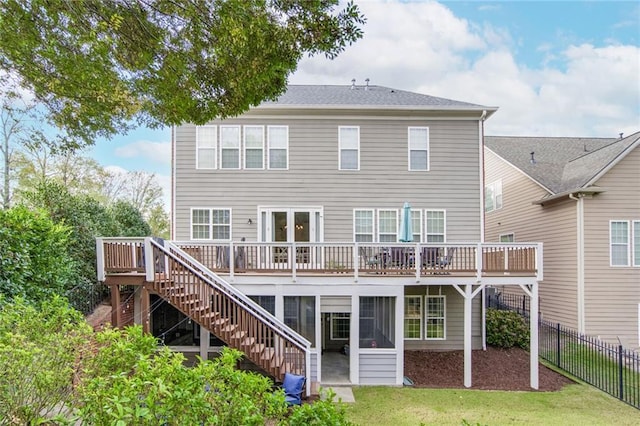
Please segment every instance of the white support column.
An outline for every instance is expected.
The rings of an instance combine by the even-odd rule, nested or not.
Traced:
[[[534,389],[538,390],[539,384],[538,359],[538,313],[539,309],[538,292],[538,283],[536,282],[531,286],[530,313],[530,386]]]
[[[144,248],[145,261],[146,281],[149,282],[154,282],[155,276],[155,272],[154,265],[155,267],[154,256],[154,252],[150,237],[145,237]]]
[[[98,237],[96,240],[96,249],[97,271],[97,280],[103,283],[106,279],[105,269],[104,254],[104,244],[103,239]]]
[[[194,323],[194,327],[200,327],[200,356],[205,362],[208,358],[210,338],[210,334],[209,330],[204,327]]]
[[[468,388],[472,386],[472,284],[465,284],[464,307],[464,386]]]

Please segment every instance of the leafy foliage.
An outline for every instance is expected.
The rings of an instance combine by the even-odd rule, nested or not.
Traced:
[[[57,412],[65,404],[69,405],[73,402],[72,394],[77,362],[81,357],[91,330],[79,313],[69,307],[64,299],[54,298],[37,306],[27,303],[24,299],[16,298],[10,303],[0,296],[0,369],[3,373],[0,377],[0,425],[9,424],[39,424],[47,417]]]
[[[525,349],[529,349],[529,329],[527,324],[523,317],[516,312],[489,308],[486,313],[487,343],[493,346],[508,348],[515,346]]]
[[[29,301],[41,301],[55,294],[61,294],[72,285],[77,265],[69,253],[71,231],[69,227],[53,221],[44,210],[30,210],[25,207],[16,207],[8,210],[0,210],[0,293],[11,299],[22,297]]]
[[[351,425],[352,423],[347,420],[344,406],[340,404],[336,404],[334,400],[336,394],[330,389],[323,399],[317,401],[312,404],[304,404],[300,406],[295,406],[291,414],[283,423],[287,425],[296,426],[304,426],[309,425],[313,426],[336,425]]]
[[[132,118],[152,126],[190,122],[202,124],[215,117],[234,116],[266,99],[273,99],[283,91],[289,74],[294,71],[303,55],[323,53],[332,58],[362,36],[363,17],[354,3],[349,3],[341,10],[336,10],[337,0],[309,1],[287,0],[206,0],[198,2],[179,2],[160,0],[129,2],[119,0],[54,2],[43,0],[5,0],[0,3],[0,67],[10,76],[19,76],[20,83],[34,93],[37,99],[48,108],[53,123],[67,128],[70,133],[89,142],[95,135],[108,136],[127,129]]]

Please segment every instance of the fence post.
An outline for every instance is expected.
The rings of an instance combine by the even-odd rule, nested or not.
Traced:
[[[557,351],[557,363],[556,363],[558,367],[561,367],[560,363],[561,361],[561,357],[560,332],[560,323],[557,323],[556,329],[557,343],[556,347]]]
[[[618,345],[618,363],[619,367],[618,371],[619,375],[619,398],[620,400],[624,400],[624,396],[623,375],[623,349],[622,344]]]

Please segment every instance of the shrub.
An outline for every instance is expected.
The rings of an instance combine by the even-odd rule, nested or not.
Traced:
[[[528,325],[522,316],[515,312],[511,311],[500,310],[489,308],[486,313],[487,343],[493,346],[504,348],[509,348],[516,346],[525,349],[529,349],[529,330]]]

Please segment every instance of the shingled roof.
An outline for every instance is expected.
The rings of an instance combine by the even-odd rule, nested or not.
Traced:
[[[622,158],[636,146],[640,144],[640,131],[624,138],[582,138],[560,137],[519,137],[485,136],[485,146],[490,150],[521,171],[548,190],[551,196],[585,188],[597,177]]]
[[[413,109],[436,110],[485,111],[489,114],[495,112],[498,107],[489,107],[416,93],[381,86],[371,85],[367,86],[357,85],[289,85],[286,92],[274,101],[264,101],[260,107],[285,107],[290,106],[316,108],[322,107],[345,108],[374,108],[387,107],[391,109]]]

